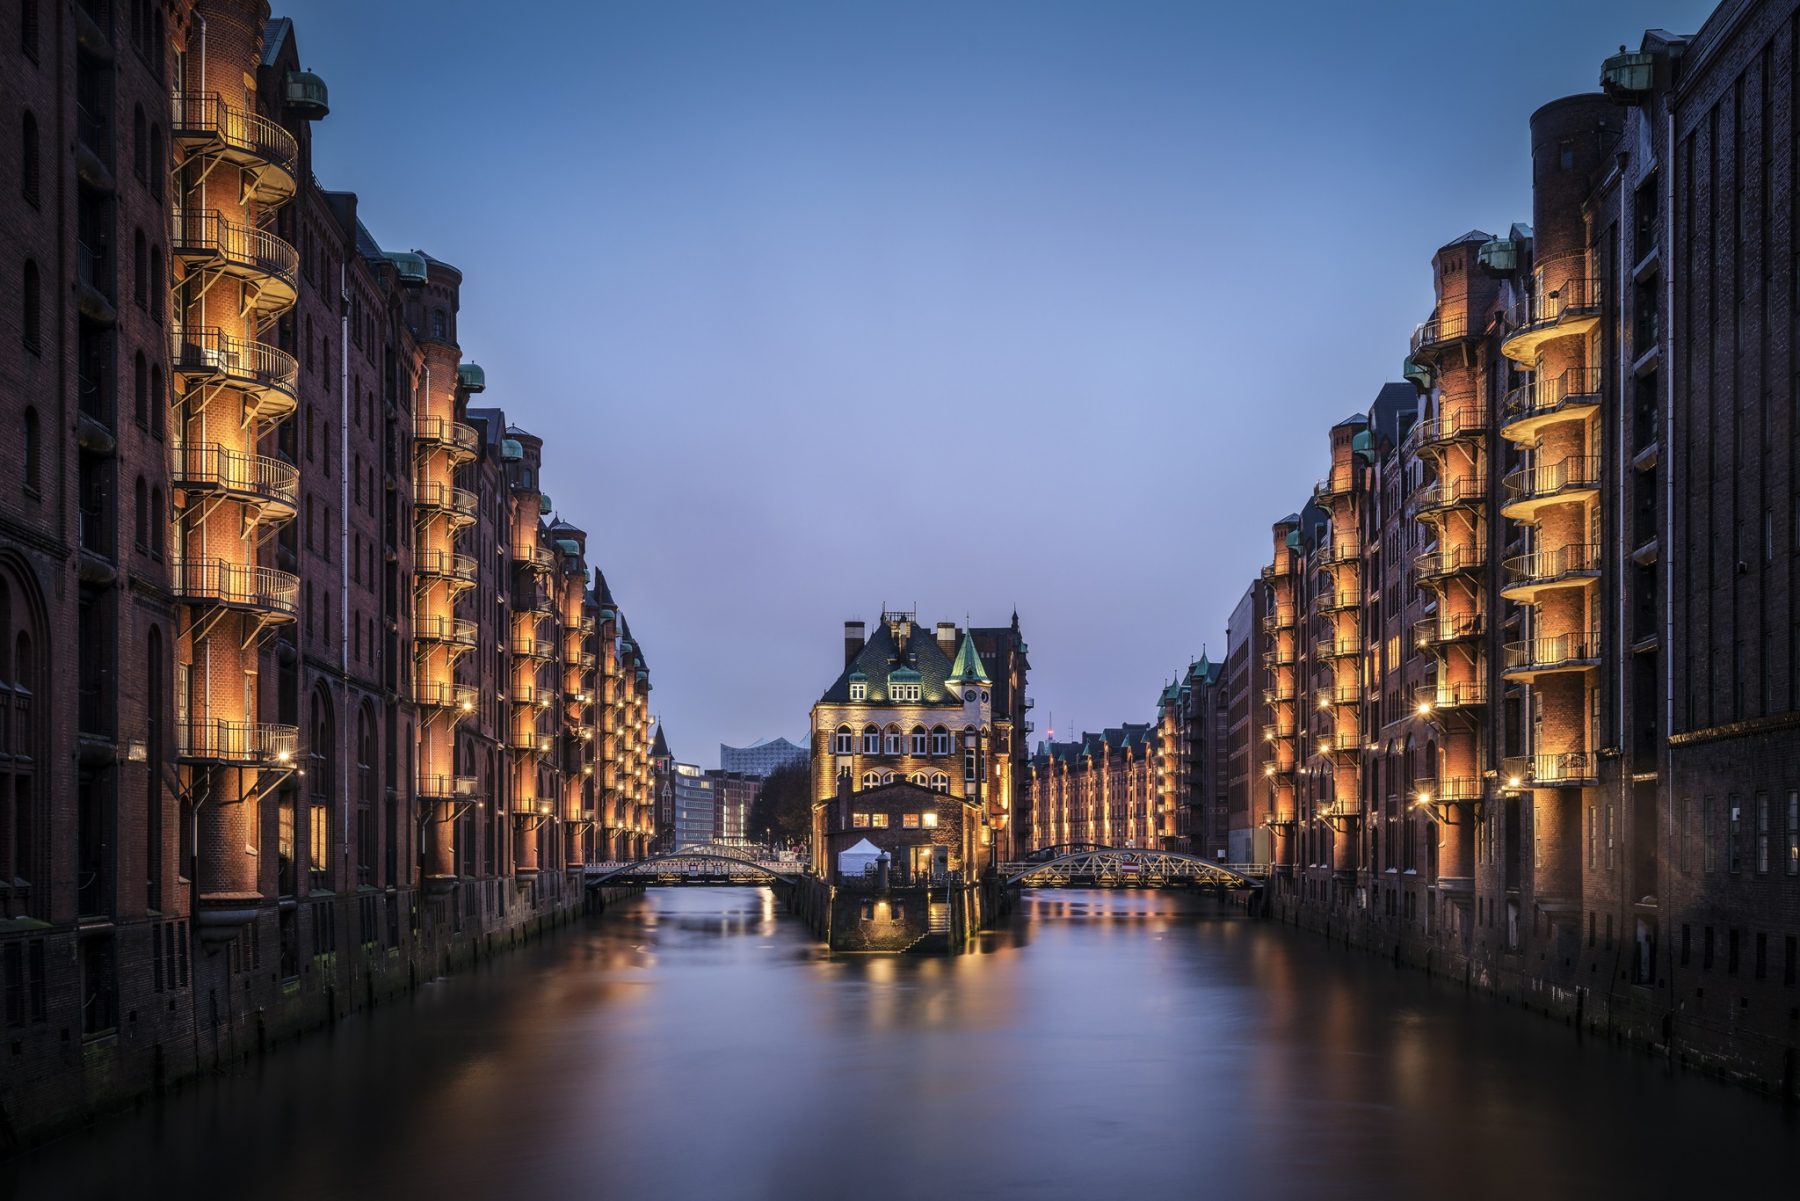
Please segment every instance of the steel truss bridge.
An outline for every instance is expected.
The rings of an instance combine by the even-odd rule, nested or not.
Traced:
[[[1262,889],[1268,872],[1266,865],[1224,864],[1181,852],[1158,850],[1086,846],[1050,857],[1003,865],[999,871],[1007,884],[1030,888],[1085,887],[1190,888],[1226,891]]]
[[[780,856],[768,848],[733,844],[703,844],[645,857],[636,861],[590,864],[585,867],[585,882],[590,888],[611,885],[660,886],[743,884],[794,884],[803,872],[799,859]]]

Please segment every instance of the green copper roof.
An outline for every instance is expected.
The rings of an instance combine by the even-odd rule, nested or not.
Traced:
[[[921,679],[921,673],[914,668],[902,666],[897,668],[890,672],[888,678],[890,683],[894,682],[909,683],[918,683]]]
[[[991,682],[982,664],[971,635],[965,634],[952,665],[950,680],[974,682],[985,684]]]
[[[524,456],[522,444],[515,438],[506,438],[501,441],[500,448],[501,457],[503,461],[512,462],[522,461]]]
[[[1352,452],[1362,456],[1366,462],[1373,462],[1372,432],[1366,429],[1353,436],[1351,444]]]

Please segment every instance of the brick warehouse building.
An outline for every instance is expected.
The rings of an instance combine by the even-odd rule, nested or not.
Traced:
[[[1654,31],[1603,64],[1601,92],[1552,101],[1530,119],[1533,218],[1496,237],[1476,230],[1441,247],[1431,261],[1437,306],[1413,334],[1404,385],[1384,385],[1372,406],[1329,430],[1328,472],[1299,511],[1274,523],[1262,604],[1267,632],[1263,786],[1251,800],[1275,869],[1275,912],[1399,958],[1463,976],[1520,1002],[1631,1036],[1793,1094],[1800,1068],[1800,612],[1800,490],[1793,475],[1792,335],[1800,292],[1794,66],[1800,55],[1800,3],[1733,0],[1690,38]]]
[[[293,29],[257,0],[10,5],[0,17],[0,94],[19,171],[0,203],[0,425],[21,471],[0,493],[0,1087],[0,1147],[364,1004],[574,911],[584,862],[640,854],[650,838],[646,666],[579,528],[556,519],[540,478],[540,441],[471,401],[486,382],[457,346],[458,270],[420,252],[383,252],[357,218],[356,196],[322,189],[310,173],[311,125],[329,112],[325,84],[302,69]]]

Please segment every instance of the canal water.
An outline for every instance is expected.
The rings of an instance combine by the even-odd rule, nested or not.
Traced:
[[[1320,1197],[1664,1197],[1755,1185],[1771,1197],[1798,1195],[1800,1123],[1779,1105],[1411,973],[1197,897],[1136,891],[1028,893],[1016,922],[955,959],[827,958],[765,889],[655,890],[579,927],[276,1051],[265,1059],[0,1167],[0,1197],[228,1199],[790,1199]]]

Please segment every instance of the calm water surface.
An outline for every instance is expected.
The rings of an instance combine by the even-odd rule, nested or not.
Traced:
[[[281,1050],[264,1060],[0,1169],[0,1194],[28,1198],[462,1199],[467,1198],[1176,1198],[1255,1193],[1263,1197],[1657,1197],[1755,1184],[1769,1196],[1800,1196],[1800,1124],[1778,1105],[1618,1049],[1302,934],[1174,893],[1029,893],[1019,920],[973,953],[946,960],[827,959],[765,890],[657,890],[586,925]]]

